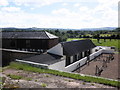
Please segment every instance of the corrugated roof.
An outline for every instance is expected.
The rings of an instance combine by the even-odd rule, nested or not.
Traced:
[[[69,56],[74,55],[81,52],[88,50],[95,47],[95,46],[91,40],[77,40],[77,41],[63,42],[61,43],[63,47],[63,51],[64,55],[68,55]]]
[[[2,38],[14,38],[18,39],[16,38],[21,39],[49,39],[58,38],[58,37],[49,33],[45,31],[38,31],[40,32],[36,31],[32,32],[28,31],[29,32],[2,32]]]

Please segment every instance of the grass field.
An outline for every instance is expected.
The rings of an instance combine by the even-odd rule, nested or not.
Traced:
[[[107,36],[111,36],[111,34],[101,34],[99,35],[103,37]]]
[[[119,46],[120,40],[116,39],[111,39],[111,41],[108,39],[107,38],[105,42],[104,43],[104,39],[100,39],[100,42],[98,44],[97,39],[91,39],[96,46],[114,46],[119,49],[120,49],[120,44]],[[82,40],[86,38],[68,38],[67,41],[78,40]]]

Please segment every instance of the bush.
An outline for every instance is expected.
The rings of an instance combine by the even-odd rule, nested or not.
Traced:
[[[42,87],[46,87],[48,85],[44,83],[41,84]]]

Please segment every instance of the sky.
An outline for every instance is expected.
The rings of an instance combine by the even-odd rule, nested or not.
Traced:
[[[118,1],[120,0],[0,0],[0,27],[7,27],[26,28],[30,28],[34,27],[41,28],[57,28],[72,29],[91,28],[110,27],[118,27]]]

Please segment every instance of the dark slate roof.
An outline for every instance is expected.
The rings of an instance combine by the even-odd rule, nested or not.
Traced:
[[[29,31],[27,32],[2,32],[2,38],[9,38],[7,39],[11,38],[15,38],[18,39],[16,38],[21,39],[49,39],[58,38],[58,37],[45,31],[41,31],[37,32],[39,31],[35,31],[31,32]]]
[[[27,61],[33,62],[36,63],[45,64],[49,65],[57,62],[61,60],[61,56],[51,54],[47,53],[47,54],[36,55],[31,57],[22,59],[22,60]]]
[[[95,46],[91,40],[75,40],[77,41],[63,42],[61,43],[63,47],[63,53],[64,55],[68,55],[69,56],[74,55],[81,52],[88,50],[95,47]]]

